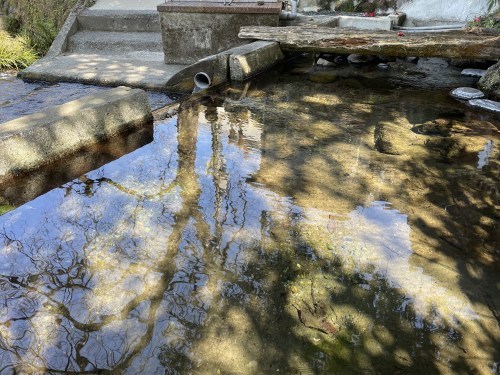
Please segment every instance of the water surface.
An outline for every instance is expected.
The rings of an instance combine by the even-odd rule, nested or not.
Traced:
[[[341,78],[329,84],[311,83],[303,75],[286,74],[271,82],[229,89],[225,94],[182,103],[178,116],[155,124],[152,142],[44,194],[0,217],[0,374],[20,373],[219,374],[499,373],[500,354],[498,261],[499,257],[498,122],[492,116],[471,110],[448,97],[446,90],[403,89],[384,81]]]

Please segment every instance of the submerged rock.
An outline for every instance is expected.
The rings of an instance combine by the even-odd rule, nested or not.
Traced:
[[[500,61],[486,70],[485,75],[479,80],[478,84],[480,88],[490,95],[491,95],[497,99],[500,99]]]
[[[389,65],[385,63],[380,63],[376,66],[380,69],[383,70],[387,70],[389,69]]]
[[[473,99],[468,102],[469,105],[473,107],[478,108],[497,113],[500,113],[500,102],[495,101],[486,99]]]
[[[325,84],[330,83],[336,81],[338,76],[336,72],[329,70],[313,70],[309,72],[308,76],[308,80],[312,82]]]
[[[432,121],[431,121],[412,127],[412,131],[418,134],[426,135],[430,135],[449,136],[452,125],[451,121],[446,119],[437,119]]]
[[[483,92],[477,89],[469,87],[462,87],[454,89],[450,94],[454,97],[454,98],[466,100],[477,99],[483,98],[485,96]]]

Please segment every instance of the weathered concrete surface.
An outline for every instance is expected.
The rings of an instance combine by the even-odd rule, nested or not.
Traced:
[[[83,11],[78,14],[78,20],[79,28],[84,30],[103,31],[144,32],[160,32],[159,16],[155,6],[152,10],[126,10],[120,9],[94,10],[93,8]]]
[[[262,72],[284,60],[284,56],[278,44],[273,42],[266,42],[258,41],[246,45],[233,48],[205,58],[192,65],[186,67],[170,78],[164,88],[165,91],[179,93],[191,93],[194,88],[194,83],[193,79],[196,73],[204,72],[211,78],[212,86],[216,86],[229,80],[242,81]]]
[[[317,28],[302,26],[278,27],[251,27],[247,26],[240,29],[239,37],[245,39],[275,41],[279,42],[282,50],[289,51],[324,52],[350,54],[363,54],[393,56],[406,56],[462,58],[500,59],[500,35],[479,35],[463,32],[421,33],[406,33],[399,37],[397,32],[385,31],[356,31],[355,33],[340,29],[324,28]]]
[[[485,75],[480,79],[478,84],[481,89],[490,95],[500,100],[500,61],[486,70]]]
[[[31,170],[75,152],[85,146],[101,141],[121,132],[144,124],[152,120],[152,115],[146,93],[141,90],[120,87],[109,91],[92,95],[5,123],[0,124],[0,180],[22,172]]]
[[[161,90],[169,79],[184,67],[174,65],[165,65],[158,14],[155,6],[150,9],[142,9],[127,10],[129,4],[120,0],[109,2],[98,2],[104,9],[85,8],[82,0],[70,15],[47,55],[19,74],[23,79],[55,82],[66,81],[111,86],[125,85],[131,87],[157,90]]]
[[[169,79],[185,67],[178,65],[166,65],[163,61],[163,53],[141,54],[128,53],[121,56],[110,56],[95,54],[68,54],[49,59],[44,59],[24,70],[19,74],[23,79],[53,82],[67,81],[110,86],[118,86],[123,85],[132,87],[156,90],[162,90]]]
[[[344,16],[340,16],[339,19],[339,27],[344,28],[350,28],[372,30],[391,30],[393,25],[392,20],[388,17],[364,17]]]
[[[52,58],[66,51],[69,38],[77,32],[78,28],[77,13],[83,9],[85,1],[83,0],[79,0],[75,6],[68,16],[65,22],[59,31],[51,46],[49,50],[45,56],[45,58]]]
[[[163,45],[165,56],[165,64],[192,64],[204,58],[242,44],[242,42],[238,37],[238,33],[241,26],[251,25],[278,26],[281,7],[279,3],[266,4],[259,6],[254,4],[225,6],[219,3],[193,2],[169,2],[158,6],[163,38]]]
[[[232,49],[230,58],[229,59],[229,68],[231,80],[242,81],[247,79],[266,70],[284,60],[284,55],[280,48],[278,43],[272,42],[259,41],[243,46]]]

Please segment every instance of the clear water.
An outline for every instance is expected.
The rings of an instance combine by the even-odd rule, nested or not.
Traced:
[[[498,373],[500,361],[498,187],[498,120],[452,101],[443,90],[398,89],[381,82],[341,79],[329,84],[311,83],[298,73],[281,75],[276,81],[231,88],[223,94],[182,103],[178,116],[155,124],[152,142],[33,199],[0,218],[0,373],[233,374]]]

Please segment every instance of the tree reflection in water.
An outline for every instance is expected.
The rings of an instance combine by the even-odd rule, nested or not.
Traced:
[[[2,246],[0,252],[0,374],[42,372],[55,373],[115,373],[146,374],[225,373],[314,373],[398,371],[420,368],[436,373],[444,362],[463,369],[467,361],[455,358],[448,345],[461,345],[463,332],[458,332],[438,309],[426,317],[424,300],[416,311],[418,297],[407,294],[412,273],[410,231],[406,216],[382,202],[372,202],[362,209],[353,201],[350,212],[337,214],[314,207],[299,207],[292,198],[280,196],[253,179],[263,165],[273,165],[274,159],[265,153],[265,141],[271,142],[273,135],[261,127],[265,116],[247,111],[226,112],[217,101],[204,103],[183,103],[178,118],[156,125],[153,143],[42,196],[12,212],[0,217]],[[324,257],[307,234],[312,227],[323,228],[337,247]],[[433,277],[422,276],[426,286],[433,287]],[[387,264],[398,261],[397,272]]]

